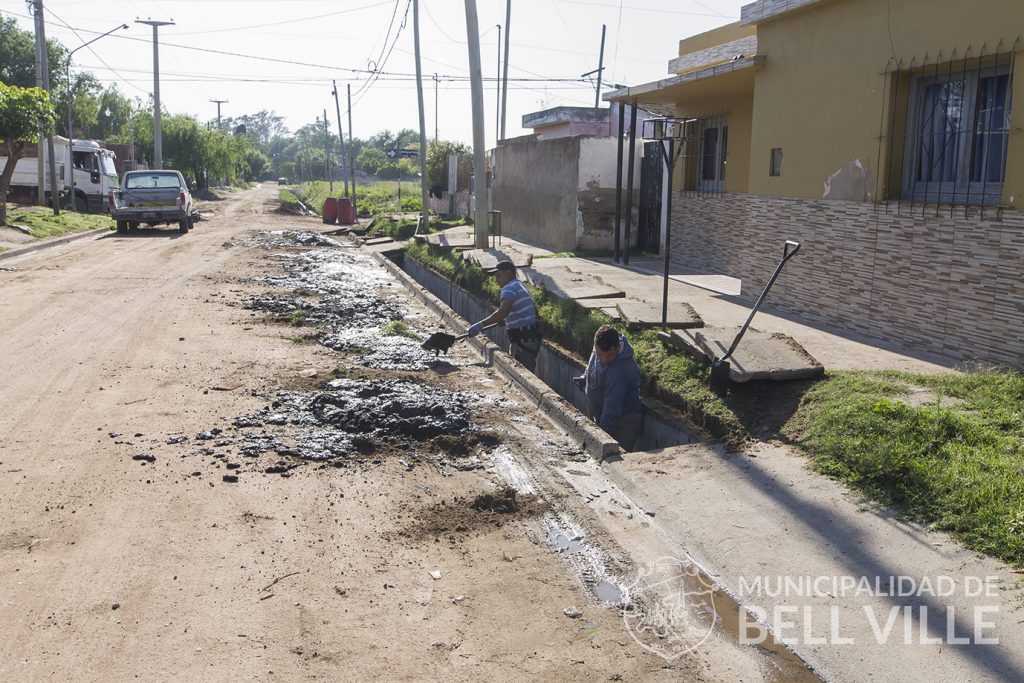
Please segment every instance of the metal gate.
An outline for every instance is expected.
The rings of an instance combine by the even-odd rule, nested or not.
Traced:
[[[643,252],[658,253],[660,244],[662,181],[664,164],[659,146],[661,142],[645,142],[641,164],[639,197],[638,250]]]

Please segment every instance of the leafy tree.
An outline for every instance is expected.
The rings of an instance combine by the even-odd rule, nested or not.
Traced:
[[[255,114],[224,118],[224,127],[229,130],[234,130],[240,125],[244,125],[246,129],[246,135],[255,147],[264,147],[270,145],[273,139],[286,135],[288,131],[283,122],[283,117],[279,116],[273,111],[263,110]]]
[[[369,174],[374,175],[378,175],[381,169],[388,164],[385,153],[381,148],[374,146],[365,146],[359,153],[356,159],[356,166]]]
[[[0,80],[6,84],[27,88],[36,87],[35,62],[35,39],[33,33],[19,29],[16,20],[11,17],[0,17]],[[50,85],[52,90],[62,91],[65,85],[64,66],[68,51],[58,43],[48,39],[47,50],[49,65]]]
[[[439,197],[448,189],[448,155],[453,154],[458,155],[457,174],[457,188],[463,188],[468,187],[469,178],[472,172],[472,149],[464,144],[451,141],[429,141],[427,148],[427,172],[430,191],[432,195]]]
[[[0,136],[3,140],[7,160],[0,174],[0,225],[6,225],[6,196],[17,161],[22,156],[26,142],[37,141],[39,127],[49,131],[54,124],[55,112],[48,93],[38,88],[24,88],[10,85],[0,82]]]

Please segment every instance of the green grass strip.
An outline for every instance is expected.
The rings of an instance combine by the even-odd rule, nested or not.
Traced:
[[[16,224],[31,228],[33,237],[39,239],[56,237],[98,229],[110,229],[114,227],[114,221],[106,214],[84,214],[62,210],[60,215],[54,216],[51,208],[43,207],[30,207],[18,206],[8,210],[7,219],[8,225]]]
[[[904,513],[909,519],[955,535],[968,547],[1024,567],[1024,407],[1024,375],[1014,372],[978,371],[935,376],[892,372],[833,372],[805,393],[800,410],[784,429],[810,456],[815,469],[837,479]]]

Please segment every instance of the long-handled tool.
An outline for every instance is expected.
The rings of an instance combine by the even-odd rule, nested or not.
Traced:
[[[710,386],[717,395],[724,396],[727,392],[729,384],[730,365],[728,361],[744,335],[752,320],[787,261],[797,254],[800,248],[800,243],[793,240],[787,240],[785,243],[783,256],[774,273],[766,285],[762,293],[752,308],[746,320],[727,351],[722,357],[714,360],[710,375]]]
[[[438,331],[430,335],[420,346],[425,350],[434,351],[436,355],[441,352],[447,353],[456,342],[469,337],[468,333],[456,336],[443,332]],[[497,323],[482,328],[482,332],[497,326]]]

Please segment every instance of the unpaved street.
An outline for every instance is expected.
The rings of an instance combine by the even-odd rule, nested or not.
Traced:
[[[189,681],[280,680],[756,680],[779,677],[764,653],[738,647],[720,631],[675,660],[659,657],[635,642],[622,618],[627,577],[640,564],[682,551],[663,542],[648,517],[601,477],[599,469],[517,394],[465,343],[437,363],[411,339],[381,333],[384,324],[401,319],[422,338],[441,324],[394,279],[346,241],[331,245],[311,233],[320,222],[275,213],[277,189],[267,186],[203,205],[205,219],[187,236],[167,229],[108,235],[2,262],[0,274],[3,353],[0,359],[0,581],[0,680]]]

